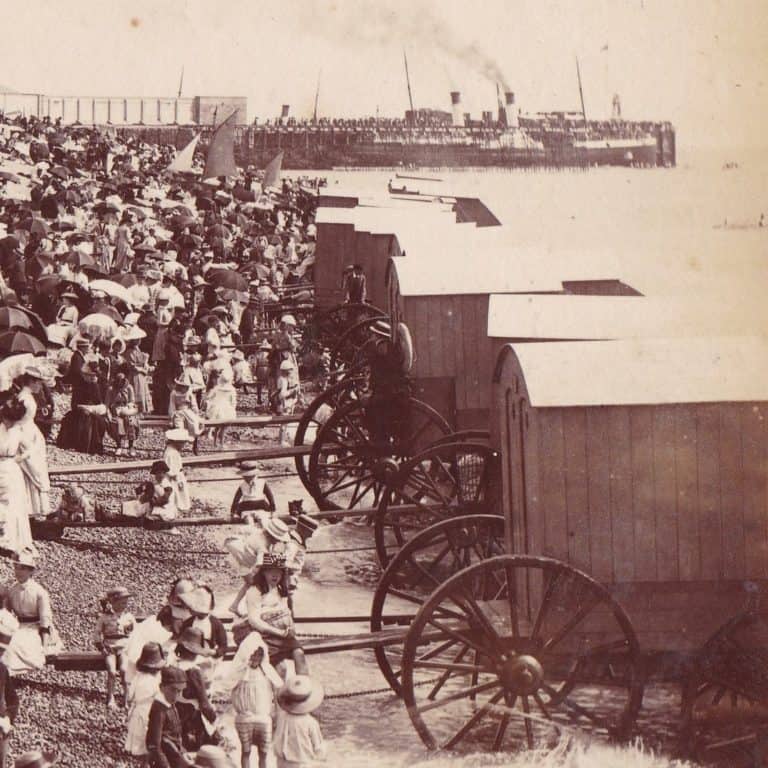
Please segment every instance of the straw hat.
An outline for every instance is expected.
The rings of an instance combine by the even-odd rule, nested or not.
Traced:
[[[121,586],[107,590],[106,595],[106,599],[111,603],[118,600],[122,599],[126,599],[130,598],[133,594],[126,588]]]
[[[161,685],[182,685],[186,686],[187,680],[185,672],[177,667],[167,667],[162,668],[161,675]]]
[[[136,663],[137,669],[140,671],[148,670],[149,671],[158,671],[162,669],[166,666],[166,662],[162,648],[160,644],[153,642],[149,642],[144,645],[139,658]]]
[[[76,339],[75,344],[77,348],[86,348],[91,346],[91,339],[80,336]]]
[[[247,462],[243,463],[239,469],[238,473],[241,477],[245,478],[249,478],[257,476],[260,472],[259,468],[255,462]]]
[[[212,611],[214,606],[214,599],[212,594],[209,590],[202,586],[197,586],[192,590],[181,595],[180,600],[185,605],[195,614],[206,615]]]
[[[33,553],[27,550],[23,550],[18,553],[14,561],[14,564],[24,567],[34,569],[37,567],[36,559]]]
[[[181,373],[174,381],[174,385],[179,386],[183,386],[190,387],[192,383],[189,377],[186,373]]]
[[[239,360],[241,361],[245,359],[245,356],[242,350],[238,349],[237,349],[233,351],[232,355],[232,359],[235,360]]]
[[[264,527],[266,533],[270,535],[275,540],[283,542],[288,542],[289,540],[290,529],[287,524],[278,518],[270,518],[268,522]]]
[[[270,568],[285,569],[287,562],[284,554],[267,552],[264,555],[261,566],[263,569]]]
[[[283,371],[291,371],[295,368],[294,367],[293,363],[289,360],[285,360],[281,362],[280,366],[280,370]]]
[[[295,326],[298,324],[294,316],[290,314],[284,314],[280,319],[280,323],[283,324]]]
[[[202,745],[198,751],[193,764],[193,768],[234,768],[234,764],[229,758],[223,749],[214,745]]]
[[[167,441],[180,442],[187,442],[192,440],[192,439],[188,432],[183,428],[176,428],[165,431],[165,437]]]
[[[304,714],[312,712],[319,707],[324,698],[324,690],[321,684],[306,675],[298,675],[289,679],[279,691],[277,697],[279,705],[286,711],[292,714]]]
[[[195,585],[193,581],[187,578],[182,578],[176,583],[168,600],[169,604],[183,608],[184,604],[181,598],[185,594],[195,589]]]
[[[135,341],[143,339],[147,336],[146,332],[142,329],[135,325],[131,325],[127,333],[123,337],[125,341]]]
[[[184,629],[177,641],[177,646],[197,655],[213,655],[211,649],[205,647],[204,642],[204,638],[202,630],[196,627],[189,626]]]

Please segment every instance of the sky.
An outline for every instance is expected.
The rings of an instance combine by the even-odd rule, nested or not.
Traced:
[[[510,87],[523,111],[579,109],[575,59],[579,57],[587,117],[609,117],[613,94],[618,92],[625,117],[670,120],[676,125],[681,146],[767,147],[765,124],[768,112],[768,8],[764,0],[405,0],[95,0],[26,0],[22,3],[0,0],[5,33],[0,55],[0,84],[20,91],[89,96],[168,96],[176,94],[184,66],[183,95],[248,96],[248,119],[273,117],[288,103],[293,115],[311,116],[319,77],[319,114],[330,116],[399,115],[409,106],[402,57],[407,53],[415,106],[449,109],[449,91],[460,90],[465,110],[475,114],[496,106],[496,81]]]

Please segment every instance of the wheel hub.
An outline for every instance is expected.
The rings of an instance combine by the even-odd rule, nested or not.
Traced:
[[[386,484],[391,483],[394,479],[399,471],[399,465],[397,461],[391,458],[385,458],[375,463],[373,467],[372,474],[377,481]]]
[[[504,662],[499,669],[499,677],[505,688],[518,695],[525,695],[534,693],[540,686],[543,680],[544,673],[541,665],[535,657],[528,655],[518,655]]]

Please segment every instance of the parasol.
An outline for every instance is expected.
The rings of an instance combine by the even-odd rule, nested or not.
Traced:
[[[9,181],[14,183],[19,184],[23,183],[23,179],[17,175],[13,173],[6,171],[0,170],[0,180],[5,181]]]
[[[129,288],[138,284],[138,281],[136,275],[132,273],[124,273],[118,276],[115,276],[115,282],[124,288]]]
[[[70,176],[69,170],[65,166],[57,165],[50,169],[50,174],[58,177],[63,180],[68,180]]]
[[[88,266],[92,267],[95,266],[95,261],[92,256],[79,250],[75,250],[70,252],[67,256],[67,260],[71,265],[83,267]]]
[[[27,332],[18,330],[7,330],[0,333],[0,354],[7,356],[25,353],[36,355],[42,355],[46,354],[46,346],[41,340]]]
[[[207,281],[214,286],[246,292],[248,291],[248,281],[242,274],[233,270],[224,268],[211,267],[206,274]]]
[[[216,224],[208,229],[208,236],[213,237],[227,238],[231,236],[231,232],[229,228],[222,224]]]
[[[90,282],[89,287],[89,291],[100,291],[111,297],[117,298],[127,304],[132,304],[133,300],[129,293],[123,285],[114,281],[106,279],[98,279]]]
[[[113,338],[118,332],[118,324],[113,318],[101,312],[97,312],[89,315],[82,319],[78,325],[79,330],[82,335],[87,335],[95,339]]]

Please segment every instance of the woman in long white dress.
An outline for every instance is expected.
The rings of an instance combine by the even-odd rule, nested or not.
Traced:
[[[29,519],[31,504],[21,463],[27,460],[30,455],[28,447],[24,443],[20,423],[25,413],[25,406],[17,398],[6,396],[0,407],[0,529],[0,549],[17,553],[25,550],[37,553],[33,543]]]
[[[27,446],[29,455],[21,465],[30,499],[31,514],[38,517],[46,517],[50,512],[50,485],[45,438],[35,422],[37,407],[35,392],[42,385],[43,377],[39,369],[29,366],[17,382],[21,387],[18,397],[27,410],[19,423],[23,443]]]

